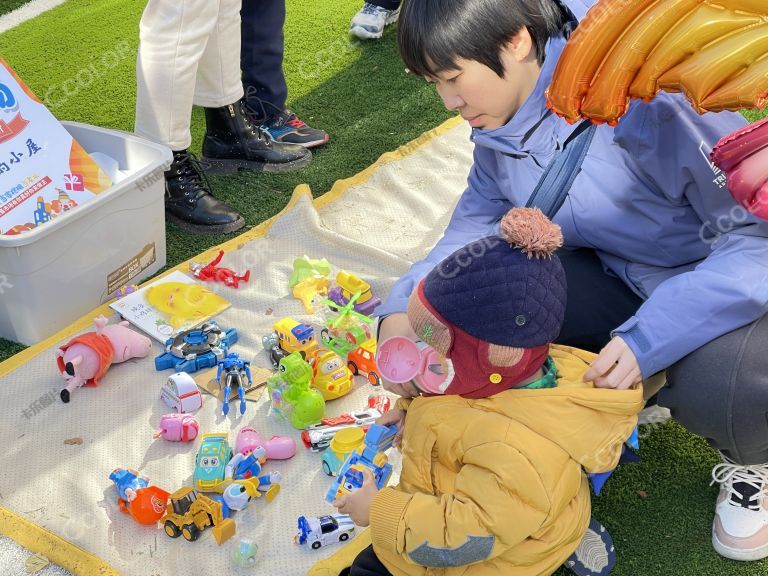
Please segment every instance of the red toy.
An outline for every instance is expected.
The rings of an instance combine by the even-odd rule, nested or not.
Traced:
[[[190,262],[190,269],[193,276],[204,281],[216,281],[221,282],[230,287],[238,288],[240,281],[248,282],[250,277],[250,270],[246,270],[244,274],[238,276],[234,271],[228,268],[218,268],[217,266],[221,261],[225,252],[222,250],[215,259],[206,265],[195,262]]]

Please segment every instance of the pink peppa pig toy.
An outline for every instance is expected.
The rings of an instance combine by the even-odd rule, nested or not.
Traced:
[[[82,386],[96,386],[112,364],[123,362],[129,359],[145,357],[151,349],[151,342],[149,338],[129,329],[127,320],[113,325],[107,325],[107,320],[103,315],[93,320],[97,331],[78,335],[57,350],[57,364],[67,384],[60,394],[62,401],[68,404],[71,392]]]
[[[154,433],[155,438],[161,437],[166,440],[173,442],[188,442],[192,441],[197,437],[199,426],[197,421],[194,416],[187,414],[170,413],[161,416],[160,427]]]
[[[288,459],[294,456],[296,452],[296,443],[293,438],[281,436],[273,436],[269,440],[265,441],[255,429],[251,427],[245,427],[240,430],[236,439],[235,448],[235,453],[239,453],[245,456],[259,447],[263,447],[266,452],[266,458],[272,460],[281,460]]]

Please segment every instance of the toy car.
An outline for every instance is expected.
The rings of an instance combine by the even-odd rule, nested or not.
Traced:
[[[353,375],[361,375],[366,377],[371,385],[377,386],[380,385],[381,379],[375,362],[376,346],[376,340],[370,339],[348,354],[347,359],[347,365]]]
[[[308,544],[314,549],[319,549],[321,546],[337,542],[343,542],[349,539],[354,530],[355,526],[350,517],[346,515],[336,514],[332,515],[317,517],[312,517],[300,516],[298,519],[298,533],[294,538],[294,542],[301,545]]]
[[[305,360],[309,360],[315,353],[318,345],[315,338],[314,329],[310,324],[302,324],[291,318],[286,316],[273,325],[273,333],[262,338],[262,345],[270,354],[270,360],[276,369],[280,360],[293,352],[298,351]]]
[[[169,376],[162,388],[160,395],[165,404],[170,408],[181,414],[191,413],[201,408],[202,404],[202,396],[193,378],[187,372],[178,372]]]
[[[196,458],[196,465],[193,477],[193,484],[198,491],[221,492],[227,487],[226,476],[226,468],[232,457],[232,450],[228,442],[228,433],[210,433],[202,435],[202,442]]]
[[[313,366],[313,372],[312,387],[320,391],[326,401],[339,398],[350,392],[352,388],[352,374],[341,357],[333,351],[326,350],[319,353],[316,357]]]
[[[338,286],[332,289],[328,294],[328,298],[339,305],[344,306],[352,299],[355,294],[360,293],[354,303],[354,307],[355,311],[361,314],[368,315],[372,314],[376,308],[381,304],[381,299],[372,294],[370,285],[359,277],[351,273],[344,271],[340,271],[336,277],[336,282]]]
[[[370,408],[365,410],[356,412],[345,413],[339,416],[328,418],[323,418],[320,423],[306,427],[302,433],[301,438],[306,447],[314,451],[318,451],[328,447],[331,441],[336,434],[342,430],[349,428],[359,427],[367,431],[369,425],[374,423],[383,413],[379,410],[374,408]]]
[[[156,370],[160,371],[171,368],[178,372],[184,372],[193,373],[201,369],[217,366],[218,360],[224,358],[229,347],[233,345],[238,339],[237,331],[233,328],[222,330],[215,321],[211,321],[196,329],[183,331],[166,341],[164,353],[155,358]]]
[[[322,468],[325,474],[332,476],[337,476],[344,463],[353,451],[363,447],[366,431],[361,428],[354,427],[344,429],[335,434],[328,447],[323,453],[322,460]]]

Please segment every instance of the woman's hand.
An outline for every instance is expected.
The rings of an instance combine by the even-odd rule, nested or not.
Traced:
[[[396,313],[386,317],[381,321],[379,327],[378,342],[381,343],[393,336],[403,336],[415,341],[418,339],[409,322],[407,314],[403,313]],[[400,396],[409,398],[419,396],[420,392],[411,380],[410,381],[400,384],[390,382],[383,378],[381,382],[384,389]]]
[[[642,375],[638,362],[633,352],[622,338],[615,336],[601,351],[582,378],[584,382],[593,381],[595,386],[599,388],[626,389],[641,383]]]

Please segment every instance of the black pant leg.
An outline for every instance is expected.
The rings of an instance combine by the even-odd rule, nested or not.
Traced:
[[[391,576],[391,574],[379,560],[374,551],[372,545],[364,549],[355,559],[349,571],[349,576]]]

